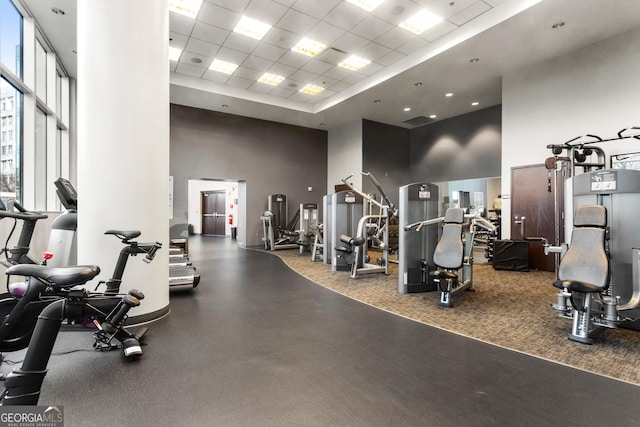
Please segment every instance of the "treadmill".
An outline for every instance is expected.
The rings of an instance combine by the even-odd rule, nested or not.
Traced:
[[[170,290],[180,288],[195,288],[199,284],[200,276],[189,262],[181,263],[170,263],[169,274],[169,284]],[[77,212],[77,191],[67,179],[60,177],[54,181],[56,188],[56,192],[63,206],[69,211],[74,213]],[[73,225],[74,232],[77,224]]]

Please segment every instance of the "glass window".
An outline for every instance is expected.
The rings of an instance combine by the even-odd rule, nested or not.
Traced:
[[[47,54],[44,48],[38,40],[36,43],[35,69],[36,75],[35,88],[37,97],[45,103],[47,102]]]
[[[35,160],[34,164],[35,174],[35,201],[37,210],[46,210],[47,168],[47,115],[39,108],[37,108],[35,118]]]
[[[0,143],[1,148],[0,155],[1,168],[0,173],[0,197],[20,199],[20,167],[21,161],[20,157],[21,129],[20,123],[22,115],[21,109],[22,103],[22,94],[12,86],[4,79],[0,79],[0,101],[5,107],[12,106],[12,108],[3,108],[1,112],[2,121],[2,139]]]
[[[0,62],[18,77],[22,79],[22,55],[23,51],[22,44],[22,16],[13,4],[11,0],[0,0]]]

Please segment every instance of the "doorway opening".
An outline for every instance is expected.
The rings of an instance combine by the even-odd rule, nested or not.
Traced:
[[[238,240],[239,245],[243,246],[245,240],[246,228],[245,220],[246,216],[246,181],[206,178],[188,179],[188,207],[187,218],[193,233],[206,236],[230,237]]]

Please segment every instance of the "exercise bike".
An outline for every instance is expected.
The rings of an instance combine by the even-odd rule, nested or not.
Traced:
[[[96,325],[100,327],[98,333],[107,341],[114,337],[121,341],[125,350],[125,355],[129,351],[131,355],[141,355],[141,350],[138,338],[124,328],[128,312],[131,308],[139,305],[144,296],[141,292],[133,290],[123,297],[90,294],[85,288],[80,287],[100,273],[99,266],[52,267],[40,265],[23,264],[10,267],[6,272],[7,276],[16,275],[28,277],[29,289],[48,290],[56,295],[56,299],[44,307],[37,319],[31,340],[21,367],[12,371],[6,378],[4,391],[0,398],[0,405],[37,405],[48,362],[63,320],[67,319],[73,322],[79,322],[88,317],[95,317]]]
[[[82,324],[86,326],[89,321],[98,329],[94,334],[94,347],[100,350],[106,350],[118,348],[113,342],[114,338],[121,342],[125,358],[135,358],[141,355],[141,348],[134,342],[140,340],[146,329],[131,333],[123,329],[105,334],[100,325],[119,301],[118,295],[122,278],[129,257],[145,253],[144,262],[151,262],[162,245],[158,243],[139,243],[133,240],[141,234],[138,230],[129,231],[109,230],[104,234],[113,235],[120,239],[125,246],[121,250],[112,277],[108,280],[99,282],[94,291],[101,285],[105,284],[105,290],[101,292],[86,293],[93,298],[93,310],[88,312],[89,316],[80,319],[76,317],[68,319],[70,324]],[[7,292],[0,294],[0,352],[20,351],[29,345],[39,314],[50,304],[61,298],[68,298],[72,295],[77,294],[77,290],[58,287],[46,286],[44,282],[39,282],[28,279],[24,282],[10,283],[7,278]],[[32,265],[36,263],[28,255],[30,241],[37,220],[46,218],[46,215],[28,211],[15,202],[16,211],[8,210],[0,210],[0,219],[5,218],[22,219],[24,223],[16,246],[10,249],[4,248],[6,259],[0,261],[4,266],[21,265]],[[127,294],[139,300],[145,297],[141,292],[134,290]],[[50,253],[45,253],[44,265],[52,259]],[[134,337],[134,341],[126,340]]]

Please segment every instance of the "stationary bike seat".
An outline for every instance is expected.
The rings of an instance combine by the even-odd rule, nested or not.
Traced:
[[[96,265],[90,265],[66,267],[52,267],[40,265],[28,264],[21,264],[10,267],[6,271],[6,275],[16,275],[33,277],[41,279],[56,287],[70,287],[83,284],[92,279],[100,273],[100,268]]]
[[[114,235],[122,239],[129,240],[137,237],[141,235],[141,231],[137,230],[109,230],[104,233],[105,234],[110,235]]]

